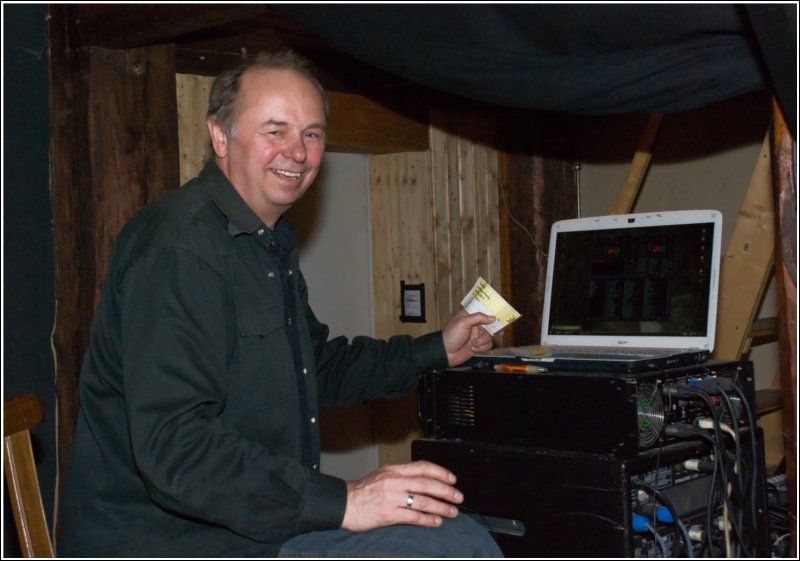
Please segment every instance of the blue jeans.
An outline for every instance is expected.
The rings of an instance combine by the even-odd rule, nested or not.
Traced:
[[[366,532],[353,532],[341,529],[337,530],[312,532],[300,535],[283,544],[278,557],[310,557],[314,558],[333,557],[445,558],[504,557],[488,530],[470,518],[462,514],[455,519],[443,519],[443,523],[438,529],[408,525],[400,525],[385,527]]]

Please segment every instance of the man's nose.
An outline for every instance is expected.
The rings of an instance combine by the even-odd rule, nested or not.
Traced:
[[[284,148],[284,156],[298,162],[304,162],[307,156],[307,150],[302,135],[291,135],[290,140]]]

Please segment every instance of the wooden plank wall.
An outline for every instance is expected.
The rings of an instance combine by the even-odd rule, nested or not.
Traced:
[[[437,329],[436,300],[431,207],[430,202],[429,156],[427,152],[416,152],[371,156],[369,162],[371,234],[373,285],[373,309],[376,337],[384,338],[400,334],[418,336]],[[373,424],[375,437],[378,442],[379,464],[404,462],[410,460],[410,441],[419,436],[419,423],[416,417],[415,392],[398,399],[380,399],[373,402]],[[425,283],[425,323],[400,323],[400,280],[414,284]]]
[[[498,156],[496,150],[474,138],[470,138],[455,116],[436,110],[431,116],[430,153],[403,153],[370,157],[370,202],[372,221],[373,295],[376,336],[385,337],[400,333],[419,335],[443,328],[479,274],[499,289],[500,281],[498,190]],[[395,400],[379,400],[374,408],[374,423],[379,449],[379,464],[410,461],[410,442],[422,435],[416,414],[415,391]],[[400,323],[400,280],[413,284],[426,283],[426,323]]]
[[[496,150],[478,140],[472,138],[464,123],[474,130],[476,121],[472,119],[460,119],[439,109],[431,113],[431,179],[432,183],[431,204],[433,211],[436,263],[436,291],[439,302],[437,311],[440,328],[445,325],[477,278],[481,276],[500,291],[499,191],[498,184],[498,154]]]

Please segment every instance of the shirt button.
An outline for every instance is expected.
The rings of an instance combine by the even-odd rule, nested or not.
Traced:
[[[292,323],[292,318],[290,318],[292,317],[288,318],[288,325],[292,325],[293,321]]]
[[[318,469],[318,465],[316,464],[315,463],[312,467],[312,469],[316,470]]]
[[[292,276],[293,274],[293,270],[289,269],[288,272],[288,276]]]
[[[257,230],[257,234],[259,235],[263,235],[265,231],[265,229],[264,228],[260,228]]]
[[[316,421],[316,417],[312,417],[310,420],[313,425]]]
[[[267,276],[271,279],[275,277],[275,273],[271,271],[270,271]]]
[[[303,374],[307,374],[307,369],[305,368],[303,368]]]

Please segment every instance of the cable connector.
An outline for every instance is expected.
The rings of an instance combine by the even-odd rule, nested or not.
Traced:
[[[699,459],[688,459],[683,462],[684,468],[690,471],[694,471],[704,473],[712,473],[714,470],[714,465],[712,462],[706,461]]]
[[[705,537],[705,532],[701,524],[692,524],[688,529],[688,535],[690,540],[694,542],[700,542],[704,541]]]
[[[648,520],[652,520],[655,513],[655,518],[658,522],[670,524],[674,522],[672,514],[668,508],[664,506],[651,503],[646,503],[640,507],[640,513],[648,518]]]
[[[721,516],[717,516],[713,521],[714,526],[721,531],[725,531],[726,525],[729,530],[731,527],[729,523],[725,517]]]
[[[695,389],[683,384],[671,384],[662,386],[662,392],[666,397],[689,398],[696,398],[699,390]]]
[[[704,418],[699,418],[695,420],[695,424],[701,429],[708,430],[714,430],[717,425],[720,429],[720,430],[726,433],[735,439],[739,436],[737,434],[730,425],[720,422],[716,422],[712,419]]]
[[[698,430],[690,425],[682,423],[676,423],[665,426],[665,435],[674,437],[689,438],[697,437]]]
[[[649,521],[645,516],[638,514],[632,514],[632,528],[634,532],[641,533],[650,531],[648,527]]]
[[[694,421],[698,427],[705,430],[715,430],[715,424],[712,419],[704,418],[699,418]]]
[[[723,377],[706,376],[698,380],[689,380],[688,383],[691,387],[695,387],[710,394],[716,394],[729,391],[733,389],[733,380]]]

